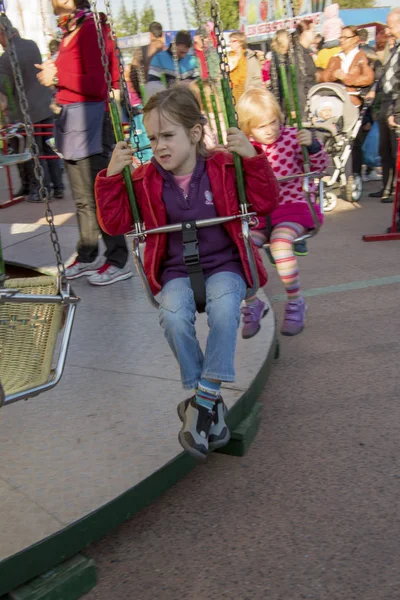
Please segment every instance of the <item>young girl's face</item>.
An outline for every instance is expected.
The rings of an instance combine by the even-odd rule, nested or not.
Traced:
[[[263,119],[259,123],[256,127],[252,128],[251,135],[256,142],[267,145],[274,143],[279,137],[281,124],[279,118],[271,111],[265,111]]]
[[[165,170],[170,171],[176,175],[187,175],[192,173],[195,167],[197,159],[196,145],[200,140],[202,131],[201,125],[197,125],[192,128],[188,134],[187,130],[181,125],[164,115],[160,114],[158,110],[152,110],[145,118],[144,123],[151,145],[154,156],[157,161]]]

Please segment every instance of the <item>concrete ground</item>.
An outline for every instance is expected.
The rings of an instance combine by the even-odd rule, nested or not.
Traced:
[[[400,494],[400,415],[398,371],[400,320],[399,304],[400,282],[400,242],[362,243],[361,234],[382,232],[390,222],[391,208],[365,196],[358,207],[343,203],[326,218],[326,225],[318,237],[310,242],[310,255],[300,261],[303,288],[307,290],[309,311],[306,329],[299,337],[281,339],[281,356],[274,366],[262,399],[264,406],[261,429],[246,458],[215,455],[147,508],[100,542],[90,547],[86,553],[95,559],[99,575],[98,586],[87,596],[88,600],[204,600],[208,599],[273,600],[395,600],[400,598]],[[268,291],[273,297],[279,321],[283,316],[282,287],[272,267]],[[366,185],[366,192],[377,190],[379,183]]]

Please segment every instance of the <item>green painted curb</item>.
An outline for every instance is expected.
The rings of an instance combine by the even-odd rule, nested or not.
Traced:
[[[228,445],[216,451],[219,453],[240,457],[245,455],[253,442],[258,430],[261,419],[261,411],[263,406],[260,402],[255,402],[250,413],[239,425],[237,429],[233,431],[231,439]]]
[[[153,474],[105,505],[51,536],[0,562],[0,596],[37,577],[79,553],[90,544],[100,539],[154,501],[159,496],[180,480],[196,466],[197,462],[186,453],[182,453]],[[240,423],[248,416],[266,384],[270,370],[276,354],[277,340],[275,336],[265,360],[250,386],[228,413],[226,421],[231,430],[236,430]]]
[[[18,588],[9,594],[10,600],[77,600],[94,588],[97,582],[96,571],[94,560],[78,555],[26,584]]]

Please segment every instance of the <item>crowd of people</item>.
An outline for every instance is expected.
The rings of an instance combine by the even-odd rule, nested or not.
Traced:
[[[180,31],[167,48],[160,23],[151,23],[149,45],[134,51],[131,63],[126,70],[130,105],[144,124],[152,158],[135,169],[134,150],[128,141],[115,143],[107,101],[108,91],[95,21],[88,0],[51,0],[62,36],[60,45],[53,45],[50,58],[43,63],[36,46],[12,30],[32,119],[37,126],[54,123],[56,148],[62,156],[76,206],[79,234],[76,259],[65,269],[68,280],[86,276],[91,285],[108,285],[131,277],[125,235],[135,226],[122,173],[127,166],[132,168],[132,180],[146,229],[165,225],[238,214],[233,152],[241,156],[247,197],[257,218],[252,227],[252,238],[260,285],[266,284],[267,274],[261,257],[262,247],[269,241],[269,255],[287,294],[281,333],[288,336],[299,335],[305,326],[306,306],[300,283],[296,254],[307,254],[307,246],[298,247],[295,242],[316,227],[299,176],[303,172],[306,153],[312,169],[321,172],[328,166],[329,156],[315,129],[316,123],[333,119],[329,106],[320,106],[311,127],[298,128],[299,114],[292,113],[285,94],[283,74],[296,65],[301,118],[307,119],[307,95],[317,82],[332,82],[340,85],[358,111],[368,99],[372,103],[353,147],[353,171],[361,177],[363,141],[372,122],[379,121],[383,180],[379,198],[384,202],[392,201],[396,158],[396,127],[400,122],[400,9],[390,12],[387,31],[381,34],[375,48],[365,46],[365,31],[342,25],[335,4],[329,7],[322,37],[315,34],[312,21],[300,21],[294,35],[284,30],[277,32],[268,55],[249,45],[242,31],[231,32],[228,58],[232,88],[238,117],[238,127],[226,128],[224,148],[217,142],[198,85],[199,76],[212,91],[219,78],[219,63],[212,25],[198,29],[193,41],[189,31]],[[199,345],[195,329],[196,302],[179,232],[148,237],[143,265],[153,294],[160,294],[159,321],[180,368],[183,387],[194,390],[194,395],[177,406],[183,425],[178,438],[183,447],[198,459],[229,441],[230,434],[224,420],[226,409],[220,394],[221,383],[235,381],[234,356],[241,313],[243,317],[242,337],[248,339],[257,334],[268,308],[258,296],[245,297],[251,276],[240,224],[239,220],[198,230],[197,244],[206,297],[205,308],[210,329],[204,354]],[[18,108],[18,95],[12,75],[6,36],[0,30],[0,42],[6,50],[0,59],[0,89],[12,109],[12,98]],[[120,73],[109,25],[103,14],[100,23],[114,95],[119,98]],[[43,161],[47,184],[55,199],[63,196],[59,161]],[[22,193],[29,193],[29,201],[38,201],[36,179],[21,172]],[[323,224],[322,208],[315,202],[315,218]],[[41,154],[52,154],[44,136]],[[99,253],[100,236],[106,248],[104,256]],[[310,194],[316,202],[312,184]]]

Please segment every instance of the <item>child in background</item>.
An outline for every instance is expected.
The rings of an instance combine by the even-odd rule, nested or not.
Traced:
[[[258,89],[250,89],[242,96],[236,106],[241,129],[250,139],[256,147],[264,151],[277,178],[304,173],[304,162],[302,152],[302,146],[306,147],[309,154],[311,170],[321,172],[327,167],[329,157],[320,142],[312,137],[311,132],[283,126],[283,115],[277,100],[270,92]],[[293,248],[294,240],[313,228],[314,224],[303,189],[303,182],[301,178],[280,183],[280,197],[279,206],[270,216],[271,233],[270,238],[270,250],[275,261],[278,273],[287,293],[287,300],[281,334],[290,336],[297,335],[303,330],[305,322],[306,305],[300,286],[298,265]],[[264,309],[263,302],[256,297],[246,301],[246,306],[242,309],[244,323],[242,334],[243,338],[250,338],[258,332]],[[266,240],[266,220],[264,219],[252,233],[255,242],[260,248]],[[323,216],[317,203],[315,207],[320,223],[323,223]]]
[[[235,378],[234,360],[241,305],[251,277],[239,219],[228,223],[197,230],[200,262],[205,277],[206,299],[209,333],[204,354],[197,339],[195,327],[196,307],[187,267],[183,261],[182,232],[149,236],[145,245],[144,267],[152,292],[160,295],[159,320],[171,349],[180,366],[183,388],[195,390],[193,396],[178,405],[178,414],[183,423],[179,436],[180,444],[192,455],[203,460],[209,451],[225,445],[231,437],[224,420],[226,409],[220,394],[221,382],[233,382]],[[242,157],[247,196],[254,212],[265,215],[273,211],[278,203],[279,187],[265,154],[251,144],[240,130],[232,128],[227,131],[227,151],[207,152],[204,143],[204,117],[194,96],[186,86],[178,86],[153,95],[144,108],[144,123],[154,152],[151,162],[136,169],[132,175],[136,196],[146,229],[171,224],[238,214],[239,209],[232,152],[236,152]],[[121,141],[115,147],[109,167],[98,175],[95,186],[99,221],[104,231],[112,235],[126,233],[135,227],[122,174],[124,167],[132,165],[132,148]],[[267,276],[258,252],[255,256],[261,285],[265,284]]]

